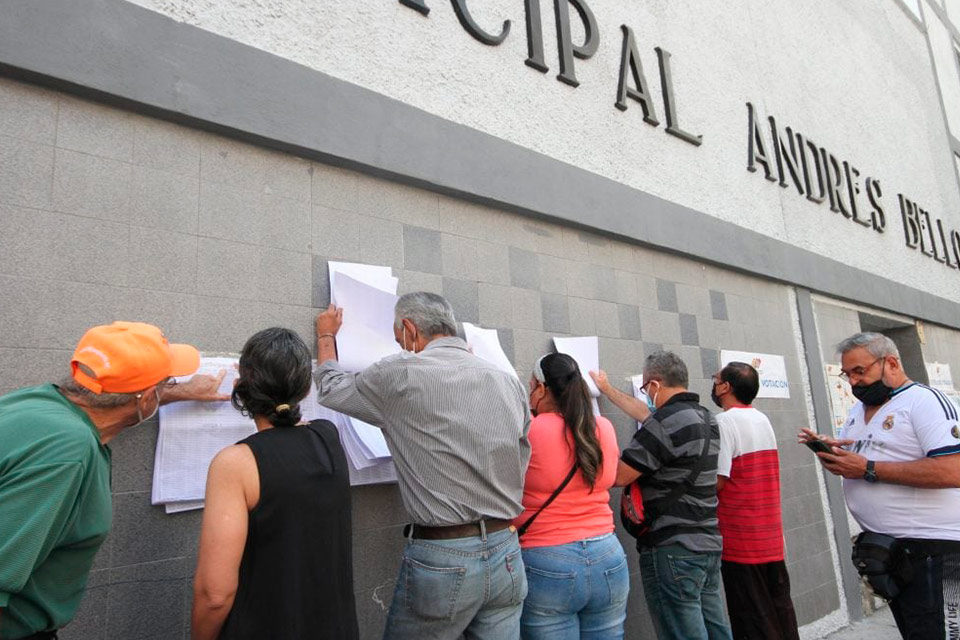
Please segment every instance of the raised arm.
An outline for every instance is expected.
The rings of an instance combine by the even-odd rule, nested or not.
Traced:
[[[619,408],[636,420],[642,422],[650,415],[650,411],[644,402],[618,389],[611,385],[605,372],[601,370],[596,372],[592,371],[589,372],[599,391],[609,399]]]

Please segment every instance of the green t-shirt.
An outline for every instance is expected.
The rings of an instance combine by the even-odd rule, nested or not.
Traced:
[[[41,631],[60,628],[72,619],[80,603],[95,555],[110,529],[112,513],[110,485],[111,451],[101,444],[97,430],[83,411],[64,398],[52,384],[18,390],[0,398],[0,609],[0,639],[13,640]]]

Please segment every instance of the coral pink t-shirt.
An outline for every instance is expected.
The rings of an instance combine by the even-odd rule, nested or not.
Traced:
[[[579,470],[556,499],[540,513],[521,539],[521,547],[526,548],[565,544],[609,533],[614,530],[613,514],[609,504],[609,489],[614,485],[620,452],[613,426],[607,418],[597,417],[597,432],[603,456],[602,463],[592,490]],[[525,479],[523,499],[524,512],[513,521],[518,528],[543,504],[566,477],[574,462],[574,439],[558,413],[543,413],[532,420],[529,432],[531,456]]]

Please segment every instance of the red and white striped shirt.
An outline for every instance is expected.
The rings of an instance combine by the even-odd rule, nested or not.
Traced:
[[[719,494],[718,517],[720,530],[723,537],[723,560],[745,564],[758,564],[784,560],[784,548],[780,498],[779,461],[774,431],[766,416],[752,407],[734,407],[716,416],[720,431],[720,451],[718,459],[718,475],[728,477],[727,483]]]

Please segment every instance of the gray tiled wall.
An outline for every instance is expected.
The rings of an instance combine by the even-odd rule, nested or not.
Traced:
[[[519,216],[265,150],[2,79],[0,95],[0,300],[0,392],[61,377],[73,346],[86,327],[120,318],[155,322],[172,337],[210,351],[236,351],[253,331],[274,324],[287,325],[309,338],[316,308],[327,304],[326,260],[341,259],[390,265],[401,278],[400,291],[427,289],[448,295],[461,318],[501,329],[505,349],[524,378],[555,335],[599,335],[601,364],[624,389],[627,376],[640,372],[643,358],[657,348],[674,349],[689,365],[692,389],[709,398],[709,378],[718,368],[720,348],[784,354],[791,383],[791,399],[758,401],[775,426],[781,450],[784,519],[795,604],[802,625],[839,607],[813,458],[793,441],[794,431],[808,422],[786,287],[577,230]],[[62,635],[65,639],[186,637],[200,513],[166,515],[148,502],[157,425],[153,422],[118,437],[114,449],[114,528],[100,554],[78,619]],[[400,527],[406,519],[395,485],[354,488],[355,576],[362,637],[378,637],[390,599],[401,546]],[[620,533],[634,568],[627,637],[652,637],[631,540]],[[600,407],[616,426],[621,444],[628,442],[636,424],[603,400]]]

